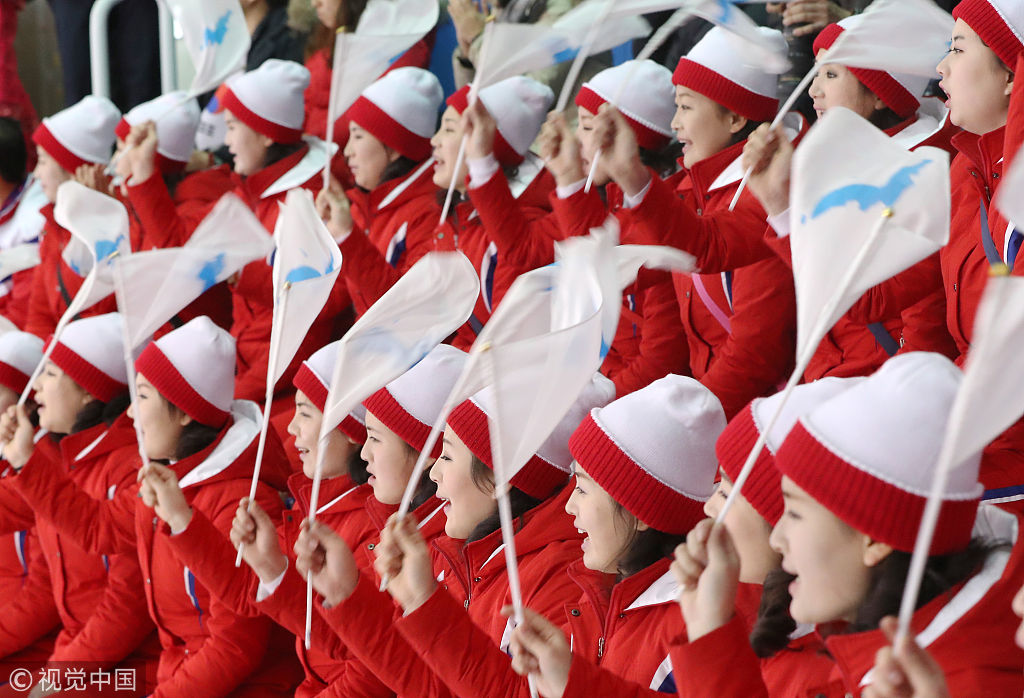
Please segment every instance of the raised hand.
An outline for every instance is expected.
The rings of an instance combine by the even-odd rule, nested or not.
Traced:
[[[182,532],[188,525],[192,516],[192,511],[186,500],[174,471],[167,467],[151,461],[141,469],[138,477],[140,484],[140,494],[146,506],[152,507],[157,515],[171,527],[172,532]]]
[[[679,602],[686,624],[690,643],[724,625],[731,619],[734,612],[740,569],[740,559],[725,525],[715,525],[713,519],[707,519],[697,524],[689,533],[686,541],[677,546],[671,570],[681,588]]]
[[[793,151],[793,147],[780,127],[770,131],[768,124],[763,124],[749,136],[743,151],[742,164],[745,169],[752,168],[749,187],[769,215],[777,215],[789,208],[790,175]]]
[[[34,434],[35,430],[29,419],[27,410],[25,406],[16,404],[10,406],[0,418],[0,441],[4,442],[3,451],[3,456],[12,467],[17,470],[23,467],[31,456],[34,448]]]
[[[606,103],[601,106],[593,121],[594,133],[594,142],[601,150],[602,166],[607,173],[623,190],[627,196],[635,196],[650,182],[650,174],[640,159],[638,146],[634,132],[620,112],[612,105]]]
[[[287,566],[287,558],[281,550],[274,523],[257,502],[253,501],[251,505],[248,496],[240,500],[238,509],[232,523],[230,538],[236,549],[243,543],[243,559],[263,582],[271,582],[283,573]]]
[[[483,13],[472,0],[450,0],[447,6],[447,10],[453,21],[460,50],[463,56],[468,57],[470,47],[475,39],[482,33],[488,17],[492,11],[489,4],[485,5],[488,14]]]
[[[158,144],[156,125],[154,121],[147,121],[133,126],[126,140],[126,149],[123,156],[127,161],[130,168],[132,183],[139,184],[149,179],[156,171],[155,162]]]
[[[850,16],[850,12],[842,8],[834,2],[826,0],[790,0],[785,3],[767,3],[766,9],[770,12],[782,15],[784,26],[800,25],[793,30],[794,37],[816,34],[828,24]]]
[[[376,559],[374,563],[375,569],[382,579],[388,579],[387,590],[408,614],[418,608],[433,594],[437,587],[428,548],[418,529],[416,519],[409,514],[400,520],[393,514],[382,531],[380,541],[375,549]]]
[[[531,676],[539,694],[545,698],[561,698],[566,688],[573,658],[568,641],[561,630],[542,616],[526,607],[524,611],[524,622],[514,629],[510,641],[510,650],[512,654],[512,667],[518,674]],[[512,606],[506,606],[502,612],[507,616],[511,616],[513,612]]]
[[[355,560],[346,542],[327,526],[318,521],[311,523],[305,518],[301,525],[301,531],[294,547],[296,555],[296,568],[305,579],[311,579],[314,589],[324,598],[325,606],[330,607],[336,605],[350,596],[358,583],[359,573]]]
[[[336,241],[340,243],[346,239],[351,232],[354,225],[352,217],[350,204],[339,181],[332,176],[328,187],[320,191],[316,199],[317,212]]]
[[[879,624],[889,643],[877,651],[873,674],[873,682],[867,688],[863,694],[865,698],[950,698],[942,669],[926,650],[920,647],[914,638],[905,638],[897,647],[893,645],[898,628],[898,621],[895,617],[887,616]]]
[[[80,184],[101,193],[112,196],[114,191],[112,180],[105,172],[105,165],[99,164],[85,164],[78,167],[74,173],[73,179]]]
[[[466,149],[466,157],[472,159],[484,158],[493,153],[495,135],[497,128],[495,120],[480,100],[475,98],[470,104],[462,115],[462,123],[464,136],[467,140]]]
[[[552,112],[548,117],[539,134],[539,152],[547,168],[555,179],[558,186],[568,186],[586,178],[583,169],[579,142],[568,125],[563,115]]]

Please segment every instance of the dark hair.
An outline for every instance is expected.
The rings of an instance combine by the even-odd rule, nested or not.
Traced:
[[[186,176],[186,172],[182,171],[180,172],[166,173],[162,175],[163,180],[170,196],[173,198],[176,191],[176,187],[183,181]]]
[[[410,511],[414,511],[436,494],[437,485],[430,477],[430,468],[424,468],[423,472],[417,485],[416,491],[410,505]],[[418,458],[420,452],[402,439],[402,444],[406,448],[408,456],[414,459]]]
[[[307,58],[318,51],[323,50],[327,53],[328,65],[332,64],[335,40],[335,31],[328,28],[318,20],[307,44],[306,49]],[[335,24],[338,29],[344,27],[349,33],[354,31],[367,4],[367,0],[340,0],[335,20]]]
[[[275,142],[268,147],[264,160],[264,167],[267,167],[296,153],[304,147],[305,143],[301,140],[295,143],[286,144]]]
[[[686,540],[686,534],[671,534],[649,527],[641,531],[637,526],[639,520],[621,504],[615,501],[615,513],[618,519],[632,529],[629,537],[620,552],[616,563],[619,581],[639,572],[662,559],[671,556],[676,546]]]
[[[366,461],[361,457],[361,448],[355,448],[349,457],[346,468],[349,478],[357,485],[362,485],[367,483],[369,476],[367,469],[368,465]]]
[[[175,450],[174,459],[181,460],[191,456],[203,450],[212,444],[220,434],[221,429],[201,423],[193,419],[183,427]],[[177,419],[186,414],[183,410],[158,393],[171,419]]]
[[[854,621],[847,626],[843,633],[863,632],[876,629],[884,616],[898,614],[912,555],[903,551],[894,551],[871,570],[868,592],[858,608]],[[758,656],[764,658],[772,656],[789,644],[789,635],[796,626],[789,612],[791,598],[787,587],[795,577],[779,569],[767,574],[757,620],[750,635],[751,645]],[[990,554],[1007,546],[974,539],[964,550],[944,555],[931,556],[927,561],[916,608],[920,608],[950,590],[976,573]]]
[[[664,178],[675,173],[678,167],[678,161],[682,151],[682,145],[673,137],[668,144],[660,149],[654,150],[639,148],[639,156],[642,163],[647,167],[652,168],[659,177]]]
[[[126,391],[116,395],[107,402],[103,402],[95,399],[83,406],[77,413],[70,433],[77,433],[101,424],[112,425],[119,416],[125,412],[130,403],[130,394]]]
[[[380,180],[380,185],[388,181],[406,176],[422,164],[404,156],[399,156],[397,159],[389,163],[382,172]]]
[[[470,473],[472,481],[480,491],[489,494],[493,493],[495,485],[493,471],[473,454]],[[512,519],[517,519],[530,510],[539,505],[541,501],[529,495],[516,487],[510,487],[508,493]],[[500,518],[497,509],[493,513],[478,524],[466,539],[466,544],[482,539],[496,531],[500,528]]]
[[[0,117],[0,178],[11,184],[18,185],[22,183],[26,176],[27,159],[28,155],[24,136],[19,122],[15,119],[8,117]]]

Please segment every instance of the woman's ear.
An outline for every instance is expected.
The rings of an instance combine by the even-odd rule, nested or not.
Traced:
[[[260,136],[260,141],[261,145],[265,148],[269,148],[273,145],[275,141],[271,138],[263,134],[259,134]]]
[[[749,121],[747,118],[730,111],[729,114],[729,125],[730,133],[736,134],[745,129]]]
[[[1012,70],[1007,69],[1006,85],[1004,89],[1004,95],[1011,96],[1012,94],[1015,74]]]
[[[636,519],[636,532],[642,532],[648,530],[650,527],[645,523],[638,519]]]
[[[186,413],[182,410],[178,410],[178,422],[182,427],[186,426],[194,421],[193,418]]]
[[[388,163],[392,163],[398,160],[402,155],[397,151],[387,146],[384,146],[387,155]]]
[[[864,535],[864,546],[862,560],[865,566],[871,568],[875,567],[888,557],[893,551],[892,546],[878,541],[873,540]]]

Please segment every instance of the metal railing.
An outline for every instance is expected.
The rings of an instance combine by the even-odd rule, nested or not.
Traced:
[[[90,13],[89,28],[90,62],[92,94],[110,98],[110,70],[108,32],[108,22],[111,10],[123,0],[95,0]],[[158,0],[154,0],[158,9],[159,47],[161,83],[162,92],[166,93],[175,90],[177,86],[177,74],[171,13],[166,5]]]

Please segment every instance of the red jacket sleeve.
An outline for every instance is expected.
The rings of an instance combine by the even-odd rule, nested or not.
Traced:
[[[625,679],[579,656],[574,656],[572,662],[566,687],[562,698],[664,698],[665,694]]]
[[[427,698],[448,698],[454,695],[420,657],[394,625],[394,606],[386,593],[379,592],[365,575],[361,575],[355,590],[350,597],[333,608],[326,609],[319,605],[319,611],[338,635],[359,658],[366,670],[382,680],[399,695]],[[348,672],[347,681],[357,680],[357,672]]]
[[[190,233],[178,213],[174,202],[163,179],[157,172],[146,180],[127,187],[129,200],[138,218],[141,229],[139,239],[130,241],[135,251],[178,246],[184,245],[188,240]]]
[[[586,192],[582,189],[565,198],[560,198],[556,192],[552,192],[549,198],[563,237],[587,235],[591,228],[602,225],[609,214],[608,208],[595,187],[590,192]]]
[[[26,584],[19,593],[3,605],[3,612],[0,616],[0,656],[5,657],[23,649],[61,626],[61,620],[54,601],[48,566],[39,545],[33,545],[30,549],[30,555],[27,579],[30,583]]]
[[[619,397],[643,387],[669,374],[686,374],[688,367],[688,346],[685,331],[680,318],[679,306],[670,274],[663,272],[640,272],[644,285],[637,291],[641,297],[642,312],[638,353],[630,358],[615,371],[607,374],[614,383]]]
[[[670,654],[679,698],[702,698],[709,695],[722,696],[742,696],[752,698],[768,698],[768,691],[762,678],[760,661],[751,649],[747,636],[748,630],[738,615],[734,615],[730,622],[723,626],[691,643],[682,639],[671,647]]]
[[[71,480],[56,460],[40,452],[38,445],[32,456],[16,477],[11,479],[23,497],[30,503],[36,514],[53,523],[63,534],[76,541],[83,549],[96,554],[136,554],[136,541],[134,523],[134,515],[137,487],[129,478],[120,483],[113,499],[99,500],[92,497]]]
[[[170,678],[159,685],[153,694],[154,698],[174,698],[191,695],[229,695],[251,674],[263,664],[270,637],[271,621],[265,617],[251,618],[241,617],[211,593],[209,613],[205,622],[209,635],[200,648],[181,663]],[[233,501],[220,508],[212,523],[218,535],[223,536],[229,531],[236,507]],[[168,527],[162,526],[158,535],[169,535]],[[280,513],[272,508],[267,511],[273,517]],[[238,569],[231,579],[239,580]],[[270,506],[261,500],[261,505]]]
[[[9,476],[0,480],[0,535],[28,529],[34,527],[35,517],[32,507],[19,493],[14,483],[16,476]]]
[[[16,325],[20,329],[24,328],[27,318],[35,272],[36,268],[30,268],[13,274],[11,278],[11,290],[2,300],[1,314]]]
[[[47,229],[43,235],[40,244],[40,263],[36,268],[33,276],[24,330],[45,339],[51,335],[60,317],[55,317],[50,301],[50,292],[58,292],[53,288],[49,288],[51,280],[49,271],[59,265],[59,256],[62,252],[56,235]]]
[[[554,261],[554,242],[563,238],[556,214],[543,214],[541,209],[523,206],[513,197],[504,174],[499,169],[484,185],[468,188],[468,194],[474,205],[489,239],[496,244],[501,262],[526,270],[541,267]]]
[[[642,202],[634,208],[625,210],[624,219],[628,226],[629,243],[667,245],[683,250],[695,256],[697,268],[703,273],[715,273],[736,269],[776,255],[764,239],[765,213],[747,191],[733,211],[719,210],[700,215],[692,209],[691,205],[679,198],[669,184],[657,177],[653,177],[650,187]]]
[[[867,323],[898,317],[906,309],[937,291],[943,293],[939,253],[937,252],[869,290],[856,301],[848,312],[848,317],[853,321]],[[936,305],[925,311],[925,315],[918,317],[917,320],[932,323],[936,313],[942,312],[941,323],[945,324],[945,303],[940,308]]]
[[[773,257],[734,271],[733,314],[731,318],[731,334],[717,349],[709,369],[699,381],[718,397],[729,420],[754,397],[775,392],[779,382],[786,379],[794,366],[796,311],[792,274],[781,260]]]
[[[394,285],[401,276],[400,272],[391,266],[380,251],[376,248],[365,234],[355,229],[340,245],[342,253],[342,272],[346,286],[355,306],[357,314],[361,315],[389,289]]]

